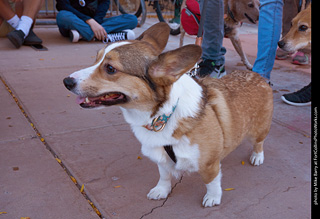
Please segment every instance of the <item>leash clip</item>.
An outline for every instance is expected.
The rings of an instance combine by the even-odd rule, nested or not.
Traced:
[[[197,62],[192,69],[191,69],[187,72],[185,73],[188,75],[192,77],[196,77],[199,67],[198,63]]]

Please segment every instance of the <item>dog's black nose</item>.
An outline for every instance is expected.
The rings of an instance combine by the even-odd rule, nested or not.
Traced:
[[[76,85],[76,83],[75,79],[70,77],[66,77],[63,81],[63,82],[65,86],[68,90],[72,90]]]
[[[278,42],[278,46],[281,48],[283,48],[285,46],[285,42],[282,40]]]

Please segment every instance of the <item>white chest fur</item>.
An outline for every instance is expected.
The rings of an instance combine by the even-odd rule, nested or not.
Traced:
[[[181,119],[189,117],[194,117],[199,112],[202,95],[202,88],[190,77],[184,74],[178,81],[174,83],[170,93],[170,97],[169,99],[158,112],[156,116],[152,118],[150,116],[152,112],[145,112],[133,109],[129,109],[121,108],[125,119],[130,125],[135,135],[142,145],[142,153],[156,163],[166,163],[171,162],[173,167],[178,170],[188,171],[192,172],[198,170],[198,161],[200,153],[197,145],[191,145],[189,140],[185,135],[180,139],[175,139],[172,135],[178,124]],[[151,131],[142,126],[149,124],[152,119],[159,116],[159,115],[171,113],[173,107],[177,102],[178,98],[179,100],[178,105],[162,131],[158,132]],[[173,163],[166,153],[163,147],[166,145],[172,145],[177,161],[176,165],[174,167]]]

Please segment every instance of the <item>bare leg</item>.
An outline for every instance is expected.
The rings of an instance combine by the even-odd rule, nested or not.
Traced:
[[[23,11],[22,15],[28,16],[34,20],[35,19],[37,14],[41,8],[44,2],[44,0],[24,0],[23,3]],[[18,14],[18,11],[17,12]]]
[[[15,14],[15,13],[12,9],[8,1],[6,0],[0,0],[0,18],[2,18],[2,20],[8,20],[12,18]]]

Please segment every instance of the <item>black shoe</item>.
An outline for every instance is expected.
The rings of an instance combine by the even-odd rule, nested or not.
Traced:
[[[25,34],[24,35],[23,31],[19,30],[14,30],[7,34],[8,39],[11,41],[16,48],[20,48],[24,42],[24,38]]]
[[[30,31],[28,35],[25,39],[23,45],[29,45],[42,44],[42,40],[34,33],[32,29],[30,29]]]
[[[210,77],[215,78],[220,78],[226,75],[226,71],[225,70],[224,65],[216,65],[214,61],[212,60],[205,60],[199,63],[199,65],[198,76],[202,78],[207,76],[210,75]]]
[[[304,87],[298,91],[293,93],[286,94],[282,96],[281,97],[281,98],[285,103],[296,106],[306,106],[311,104],[311,82],[310,84]]]

